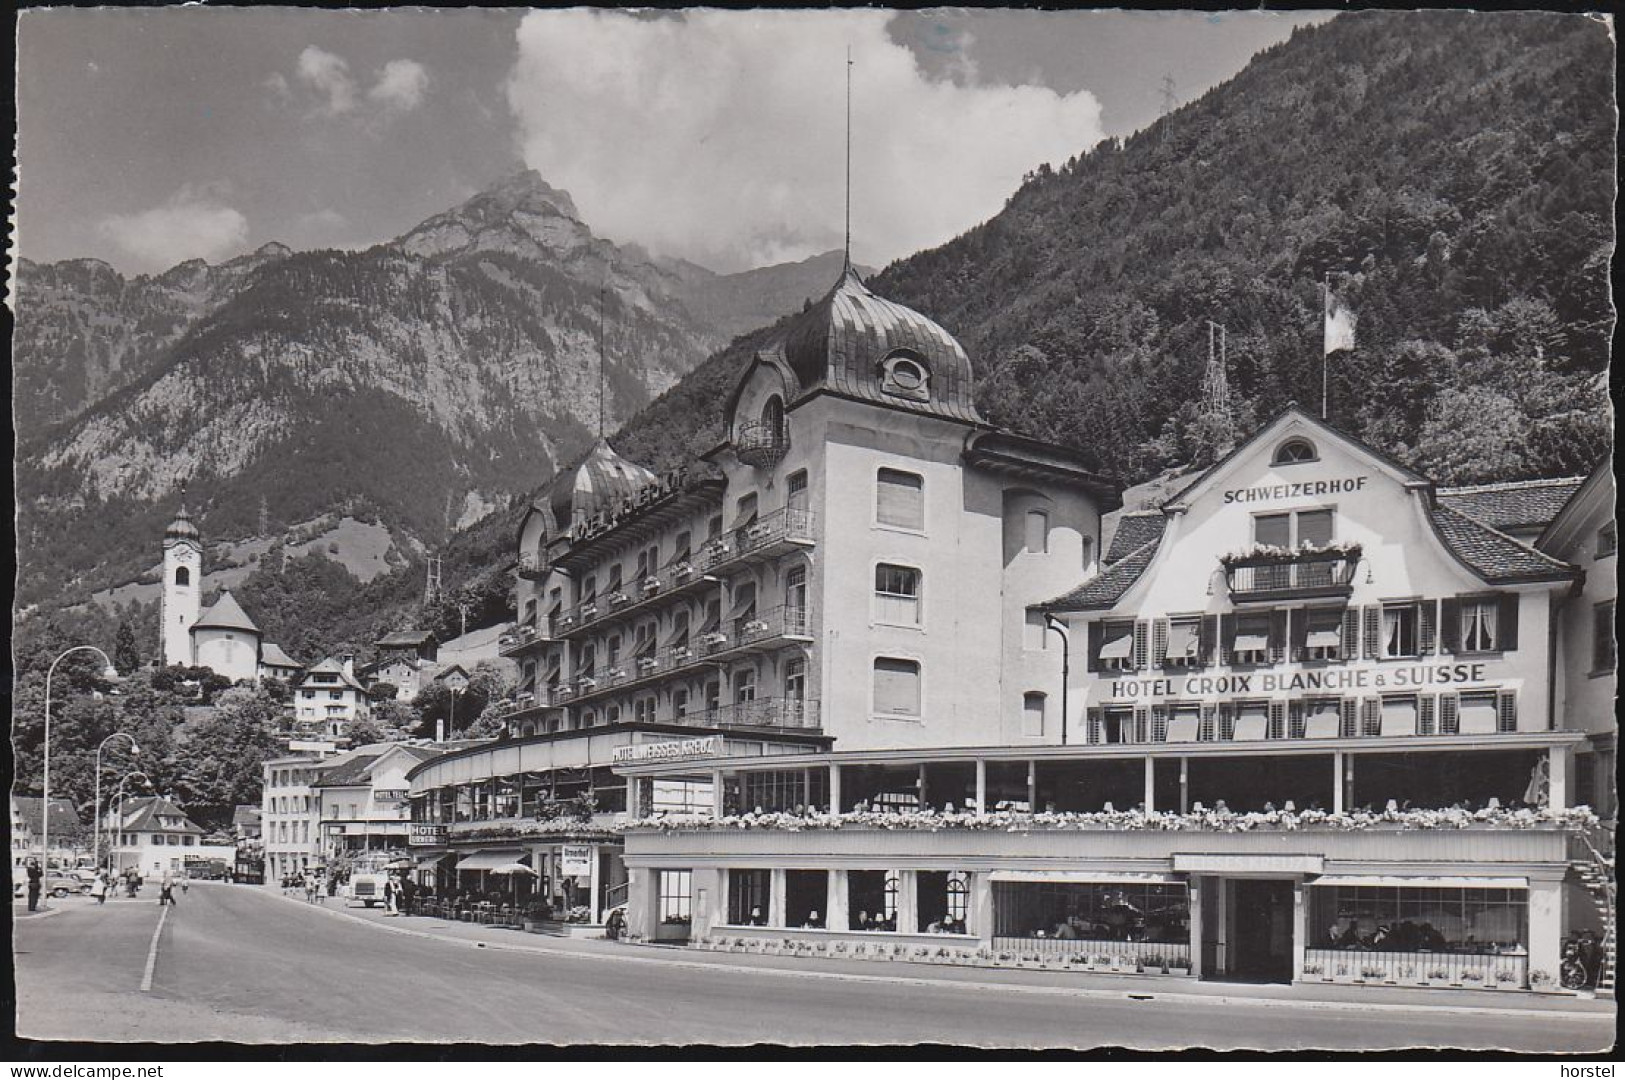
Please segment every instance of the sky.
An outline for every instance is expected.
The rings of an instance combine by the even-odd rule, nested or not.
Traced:
[[[1170,98],[1184,104],[1237,73],[1252,55],[1327,13],[926,10],[617,12],[593,9],[348,11],[190,8],[24,11],[18,27],[18,254],[38,262],[94,256],[129,274],[160,271],[191,257],[219,262],[276,240],[296,249],[363,246],[388,240],[526,166],[569,193],[594,233],[727,272],[800,258],[842,246],[846,223],[846,75],[852,82],[851,230],[854,260],[875,267],[950,239],[996,213],[1027,172],[1154,121]]]

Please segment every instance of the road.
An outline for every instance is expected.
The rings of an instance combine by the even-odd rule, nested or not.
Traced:
[[[604,945],[595,956],[558,948],[514,953],[384,929],[433,927],[431,920],[405,919],[372,926],[247,886],[194,886],[170,912],[157,938],[150,992],[140,990],[161,911],[154,898],[112,901],[100,908],[70,899],[59,916],[15,923],[18,1035],[32,1038],[127,1041],[326,1042],[462,1041],[479,1043],[954,1044],[999,1047],[1393,1048],[1439,1046],[1549,1052],[1602,1050],[1612,1043],[1613,1016],[1532,1015],[1516,1009],[1501,1015],[1423,1008],[1369,1012],[1276,1001],[1263,1004],[1104,994],[1087,995],[934,977],[927,966],[799,961],[812,978],[727,963],[724,956],[700,964],[679,951]],[[547,941],[513,933],[514,941]]]

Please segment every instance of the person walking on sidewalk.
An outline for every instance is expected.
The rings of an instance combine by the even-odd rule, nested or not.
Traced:
[[[43,872],[37,859],[31,858],[27,860],[27,889],[28,911],[33,912],[37,911],[42,887]]]
[[[166,871],[161,879],[159,903],[161,907],[166,903],[173,906],[177,903],[173,895],[174,879],[172,872]]]
[[[99,905],[105,904],[109,887],[109,881],[106,873],[98,870],[91,885],[91,894]]]

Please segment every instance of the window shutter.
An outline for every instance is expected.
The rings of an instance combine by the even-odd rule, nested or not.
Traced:
[[[1366,736],[1372,736],[1380,733],[1381,723],[1381,698],[1369,697],[1362,700],[1362,726],[1361,735]]]
[[[1295,739],[1305,738],[1306,722],[1306,710],[1305,703],[1301,701],[1290,701],[1288,705],[1289,737]]]
[[[1167,737],[1167,731],[1169,716],[1169,707],[1165,704],[1151,705],[1152,728],[1150,742],[1165,742]]]
[[[1087,672],[1097,672],[1101,669],[1099,655],[1103,642],[1103,625],[1099,620],[1087,624]]]
[[[1497,694],[1497,709],[1498,731],[1504,733],[1517,731],[1517,691],[1512,689],[1500,689]]]
[[[1286,701],[1272,700],[1269,704],[1268,737],[1272,739],[1280,739],[1285,737],[1286,723]]]
[[[1285,657],[1288,628],[1288,612],[1283,609],[1270,612],[1269,651],[1271,663],[1281,663]]]
[[[885,658],[877,658],[874,662],[874,707],[876,712],[883,713],[916,716],[920,715],[920,666],[914,661]]]
[[[1201,715],[1199,731],[1199,741],[1214,741],[1217,737],[1217,705],[1213,703],[1202,703],[1201,708]]]
[[[1455,598],[1446,598],[1440,604],[1439,651],[1443,653],[1456,653],[1459,648],[1460,626],[1460,601]]]
[[[1456,693],[1444,693],[1439,696],[1439,733],[1450,735],[1458,734],[1458,699]]]
[[[1236,634],[1237,620],[1235,614],[1223,614],[1219,616],[1220,663],[1226,667],[1232,663],[1234,639]]]
[[[1153,625],[1152,653],[1153,665],[1157,667],[1163,667],[1166,663],[1169,632],[1169,621],[1165,618],[1157,618]]]
[[[1221,701],[1218,706],[1218,717],[1219,739],[1227,741],[1233,739],[1235,714],[1234,703],[1227,701]]]
[[[1345,660],[1354,660],[1359,654],[1359,610],[1352,606],[1344,609],[1342,620],[1340,657]]]
[[[1436,734],[1436,697],[1432,695],[1421,695],[1418,702],[1419,733],[1423,735]]]
[[[1218,615],[1205,615],[1200,619],[1199,642],[1200,664],[1204,666],[1215,663],[1215,645],[1218,638]]]
[[[1376,659],[1380,654],[1379,644],[1381,629],[1381,607],[1377,605],[1368,605],[1363,608],[1363,656],[1368,659]]]
[[[1437,651],[1436,646],[1436,627],[1437,605],[1435,600],[1424,600],[1420,605],[1419,627],[1420,651],[1421,655],[1430,655]]]
[[[1291,613],[1290,641],[1291,645],[1291,659],[1295,662],[1302,662],[1306,657],[1306,642],[1309,619],[1309,610],[1305,608],[1298,608]]]
[[[1149,628],[1146,621],[1141,620],[1136,622],[1134,626],[1132,665],[1135,670],[1142,671],[1146,669],[1148,660],[1148,634]]]
[[[1101,707],[1091,707],[1086,710],[1087,718],[1087,739],[1090,744],[1098,744],[1102,741],[1101,734],[1103,714]]]
[[[1496,647],[1499,652],[1515,651],[1518,647],[1518,629],[1519,595],[1505,592],[1499,596],[1499,612]]]
[[[1341,728],[1340,735],[1345,738],[1354,737],[1358,729],[1358,719],[1359,701],[1354,698],[1344,698],[1340,700],[1341,718]]]
[[[1135,707],[1133,716],[1134,728],[1132,735],[1133,742],[1144,743],[1148,741],[1149,707],[1142,705]]]

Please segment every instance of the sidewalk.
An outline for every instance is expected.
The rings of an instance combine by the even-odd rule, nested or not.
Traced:
[[[1479,1013],[1547,1015],[1556,1020],[1614,1015],[1616,1002],[1558,994],[1535,994],[1518,991],[1428,989],[1327,984],[1244,984],[1159,976],[1121,976],[1053,971],[711,952],[666,945],[633,945],[601,939],[570,938],[419,916],[390,916],[380,908],[350,907],[337,896],[312,907],[335,917],[353,919],[385,930],[507,952],[520,952],[763,972],[790,976],[858,979],[916,983],[949,983],[1043,993],[1068,993],[1082,996],[1147,997],[1254,1005],[1280,1004],[1359,1011],[1409,1011],[1420,1008]],[[278,890],[247,885],[274,899],[306,905],[303,897],[283,897]]]

